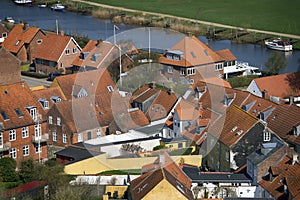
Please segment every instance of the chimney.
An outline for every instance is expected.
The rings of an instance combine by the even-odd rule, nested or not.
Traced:
[[[175,92],[174,91],[172,88],[168,90],[168,94],[171,95]]]
[[[265,99],[266,99],[267,92],[268,91],[264,89],[262,92],[262,98]]]
[[[26,31],[28,30],[29,24],[25,22],[24,21],[23,30]]]
[[[292,165],[294,165],[297,161],[298,163],[298,155],[297,154],[293,154],[293,159],[292,157],[293,161],[292,159]]]
[[[154,87],[155,89],[155,82],[151,82],[150,84],[149,82],[149,87],[153,89]]]
[[[164,154],[160,154],[159,156],[159,160],[160,166],[164,166],[165,164],[165,159]]]
[[[64,31],[62,29],[60,32],[61,37],[62,36],[64,36]]]

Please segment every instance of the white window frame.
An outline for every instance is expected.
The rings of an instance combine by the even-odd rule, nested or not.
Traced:
[[[77,47],[73,48],[73,54],[76,54],[77,52],[77,48],[75,48]]]
[[[82,133],[78,133],[78,142],[82,142],[83,140]]]
[[[96,134],[99,138],[102,134],[101,135],[101,130],[99,129],[97,129]]]
[[[57,132],[52,132],[52,140],[56,142],[57,140]]]
[[[269,131],[264,131],[263,134],[263,141],[266,142],[270,141],[271,139],[271,132]]]
[[[168,72],[168,73],[172,74],[173,72],[173,68],[174,70],[173,66],[168,66],[167,70]]]
[[[66,55],[69,55],[70,54],[70,50],[68,49],[66,49],[65,52]]]
[[[67,140],[67,134],[63,134],[63,142],[65,145],[68,141]]]
[[[13,129],[9,131],[9,141],[15,141],[16,139],[16,131],[17,130]]]
[[[28,138],[29,136],[29,131],[28,127],[22,127],[22,138]]]
[[[3,147],[3,135],[1,131],[0,134],[0,147]]]
[[[186,71],[185,68],[180,68],[180,75],[186,75]]]
[[[195,73],[195,68],[193,66],[192,68],[188,68],[187,71],[187,75],[194,75]]]
[[[31,108],[29,111],[31,116],[34,121],[37,121],[37,112],[36,108]]]
[[[10,156],[11,158],[16,159],[17,157],[17,152],[16,148],[11,148],[10,151]]]
[[[215,71],[219,71],[223,69],[223,67],[222,63],[218,63],[216,64],[215,65]]]
[[[23,151],[23,156],[28,156],[29,154],[29,145],[24,145],[22,149]]]
[[[41,124],[37,124],[39,125],[35,125],[34,128],[35,131],[34,132],[36,138],[41,137]]]
[[[53,117],[52,116],[48,116],[48,122],[49,124],[53,124]]]
[[[57,125],[60,126],[61,124],[61,118],[59,117],[57,117]]]

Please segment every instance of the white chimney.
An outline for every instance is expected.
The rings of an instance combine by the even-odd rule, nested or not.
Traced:
[[[297,154],[293,154],[293,156],[292,165],[294,165],[297,161],[298,163],[298,155]]]

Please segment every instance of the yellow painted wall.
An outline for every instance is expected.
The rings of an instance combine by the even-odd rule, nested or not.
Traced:
[[[104,171],[110,170],[114,170],[137,169],[141,169],[144,165],[152,163],[158,158],[156,157],[129,158],[108,159],[105,154],[101,154],[101,155],[87,159],[74,163],[65,166],[64,170],[66,174],[75,175],[80,175],[84,174],[89,175],[94,175]],[[171,156],[172,159],[178,164],[179,164],[183,157],[184,163],[197,166],[201,166],[202,156],[200,155],[185,155],[187,156],[181,155],[183,156]]]
[[[173,199],[180,200],[184,200],[188,199],[168,182],[164,178],[160,183],[153,188],[144,198],[141,199],[146,200],[154,200],[152,199],[167,200]]]
[[[110,192],[112,197],[115,191],[118,191],[118,198],[122,198],[123,197],[125,192],[128,188],[127,184],[126,186],[120,186],[108,185],[106,186],[105,187],[105,193],[108,194],[106,193]]]

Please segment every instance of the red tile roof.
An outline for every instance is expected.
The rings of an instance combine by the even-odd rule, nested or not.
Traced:
[[[160,63],[172,65],[176,66],[187,67],[206,65],[212,63],[223,61],[224,59],[221,57],[215,52],[205,44],[200,41],[197,37],[193,36],[191,37],[185,37],[180,41],[172,47],[171,46],[170,50],[179,50],[184,53],[183,54],[183,58],[180,60],[171,60],[166,58],[164,54],[159,60]]]
[[[26,44],[30,43],[31,41],[38,32],[42,30],[41,29],[34,27],[28,27],[25,32],[23,28],[25,26],[18,24],[14,26],[14,27],[9,33],[7,38],[6,38],[2,44],[2,46],[11,52],[16,53],[20,50],[23,45]]]
[[[290,96],[291,95],[296,96],[300,96],[300,72],[296,72],[296,73],[283,74],[274,76],[270,76],[259,78],[254,79],[255,82],[260,90],[261,91],[265,90],[267,91],[267,95],[268,99],[272,94],[272,96],[276,96],[282,98],[286,98]]]
[[[46,88],[38,90],[36,90],[32,91],[33,95],[38,102],[40,98],[47,100],[48,102],[49,100],[49,108],[51,108],[54,103],[54,101],[50,98],[54,96],[61,98],[59,99],[63,100],[66,100],[63,94],[59,88],[57,87],[53,87],[51,88]]]
[[[57,62],[60,58],[65,52],[65,49],[70,42],[74,42],[77,44],[74,39],[70,36],[63,35],[59,35],[48,33],[44,38],[36,51],[35,57],[41,59]]]
[[[72,99],[73,97],[73,91],[74,85],[76,85],[86,90],[88,94],[88,96],[92,96],[101,94],[102,93],[110,93],[109,89],[108,91],[108,86],[115,87],[115,85],[109,73],[106,69],[98,69],[96,70],[84,72],[62,76],[56,77],[56,78],[52,84],[54,86],[58,85],[67,99]]]
[[[229,49],[225,49],[221,50],[218,50],[214,52],[216,53],[222,58],[226,61],[228,61],[237,60],[237,59],[232,53]]]
[[[0,112],[4,111],[9,118],[6,121],[0,113],[0,120],[3,124],[5,129],[10,129],[18,127],[27,126],[34,123],[33,119],[30,115],[29,110],[25,107],[32,106],[36,107],[39,114],[41,115],[42,119],[44,119],[45,113],[43,109],[36,99],[34,98],[32,93],[26,82],[19,82],[19,83],[7,85],[0,86]],[[15,109],[19,109],[22,114],[23,115],[19,117]]]
[[[297,162],[293,164],[292,160],[289,156],[285,156],[279,163],[274,165],[275,166],[271,166],[271,173],[273,177],[273,180],[271,181],[264,179],[259,182],[259,185],[264,188],[267,192],[277,199],[282,199],[287,197],[284,193],[283,185],[285,184],[286,185],[288,190],[291,195],[292,199],[296,199],[299,197],[300,191],[300,166],[299,162]]]
[[[9,196],[15,195],[26,192],[30,192],[30,191],[43,186],[47,184],[46,183],[45,181],[34,181],[27,183],[11,189],[5,191],[4,193],[6,197],[11,197]]]

